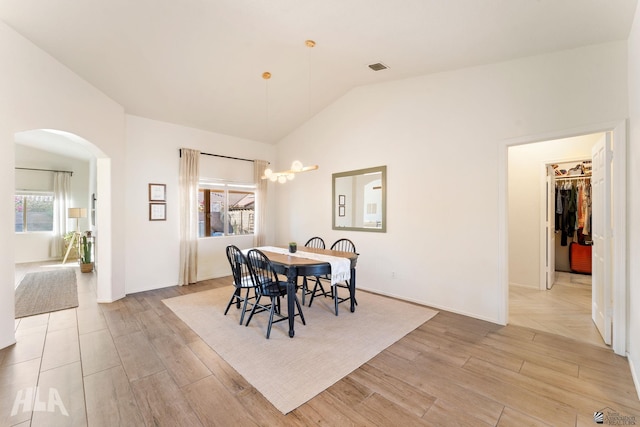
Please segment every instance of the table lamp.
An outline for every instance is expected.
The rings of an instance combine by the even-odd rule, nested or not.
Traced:
[[[79,223],[78,219],[81,218],[86,218],[87,216],[87,209],[85,208],[69,208],[68,211],[68,218],[75,219],[76,219],[76,232],[79,232]]]

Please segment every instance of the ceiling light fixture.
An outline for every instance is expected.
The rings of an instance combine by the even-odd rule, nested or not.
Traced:
[[[318,169],[318,165],[304,166],[299,160],[293,161],[290,169],[285,171],[275,172],[270,169],[265,169],[264,174],[261,178],[264,179],[268,179],[274,182],[284,183],[294,179],[296,173],[310,171]],[[309,59],[308,82],[308,109],[310,112],[310,59]],[[312,40],[306,40],[305,45],[310,48],[312,48],[317,44]],[[271,79],[271,73],[265,71],[262,76],[265,80]]]
[[[262,77],[265,82],[265,106],[264,104],[265,112],[265,122],[264,126],[265,128],[265,136],[268,140],[269,136],[269,96],[268,81],[271,77],[271,73],[267,71],[262,73]]]
[[[296,173],[310,171],[318,169],[318,165],[307,166],[303,166],[302,162],[296,160],[293,161],[290,169],[285,171],[278,172],[274,172],[270,169],[265,169],[262,179],[269,179],[274,182],[277,181],[281,184],[294,179]]]
[[[308,67],[307,80],[308,78],[307,91],[307,120],[309,120],[311,116],[311,58],[311,49],[316,46],[316,42],[312,40],[305,40],[305,45],[309,48],[307,57]]]

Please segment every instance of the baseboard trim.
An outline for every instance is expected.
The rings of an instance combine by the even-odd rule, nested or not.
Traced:
[[[1,350],[10,346],[16,344],[15,333],[13,339],[10,339],[5,342],[0,343],[0,350]]]
[[[629,353],[627,352],[626,356],[630,367],[632,378],[633,381],[638,395],[638,399],[640,400],[640,373],[637,371],[633,361]]]
[[[384,292],[377,290],[364,287],[357,286],[356,289],[366,291],[371,293],[394,298],[400,300],[412,303],[434,309],[439,310],[447,311],[453,313],[458,314],[477,319],[500,325],[504,326],[506,325],[502,324],[495,319],[490,318],[470,313],[444,306],[436,305],[412,298],[408,298],[391,293]]]

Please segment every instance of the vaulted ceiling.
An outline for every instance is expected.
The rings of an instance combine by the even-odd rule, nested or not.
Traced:
[[[129,114],[271,143],[276,142],[323,108],[356,86],[495,62],[628,38],[637,1],[631,0],[202,0],[0,0],[0,19],[124,107]],[[375,72],[367,65],[381,61],[390,68]],[[306,48],[306,39],[316,40],[316,48]],[[273,74],[268,82],[260,77],[265,70]]]

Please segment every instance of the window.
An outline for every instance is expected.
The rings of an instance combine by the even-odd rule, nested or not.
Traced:
[[[53,212],[54,198],[52,193],[21,193],[14,195],[15,203],[15,232],[26,232],[49,231],[53,231]]]
[[[198,199],[199,207],[199,237],[231,235],[248,235],[254,233],[255,202],[255,185],[239,185],[208,183],[200,183]]]

